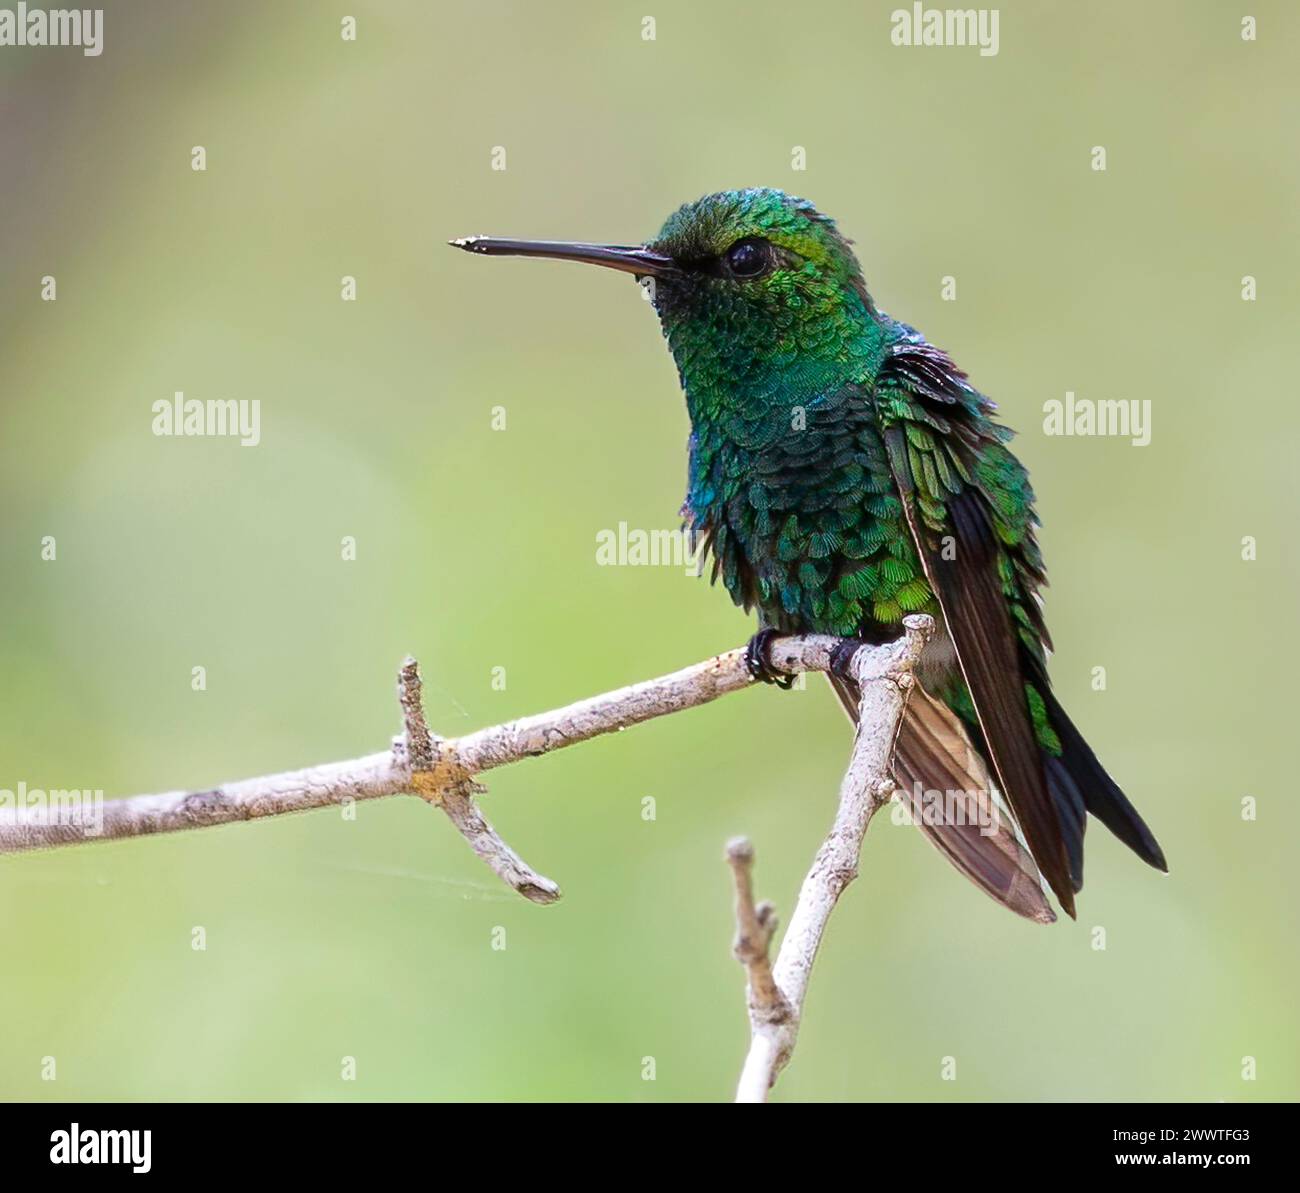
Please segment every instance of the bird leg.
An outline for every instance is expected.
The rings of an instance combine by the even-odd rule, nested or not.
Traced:
[[[856,682],[856,676],[851,667],[854,656],[866,644],[862,639],[849,638],[841,641],[830,653],[828,672],[840,678]]]
[[[744,661],[749,673],[755,680],[774,685],[784,690],[790,690],[797,677],[777,670],[771,666],[770,651],[772,641],[781,634],[773,627],[764,627],[752,636],[745,649]]]

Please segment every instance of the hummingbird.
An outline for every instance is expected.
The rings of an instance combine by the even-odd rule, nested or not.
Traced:
[[[995,420],[996,405],[976,389],[947,353],[877,307],[849,240],[810,202],[767,187],[713,193],[683,206],[643,245],[612,245],[472,237],[449,242],[469,253],[578,261],[630,274],[647,287],[679,375],[690,421],[684,521],[696,546],[735,604],[758,617],[745,658],[755,678],[788,686],[769,660],[773,637],[813,632],[877,644],[899,637],[906,614],[929,613],[939,628],[922,657],[899,730],[891,768],[896,790],[922,831],[955,868],[1002,905],[1038,923],[1055,920],[1046,887],[1071,917],[1083,882],[1083,837],[1090,813],[1149,865],[1166,872],[1165,856],[1152,833],[1063,710],[1047,678],[1050,641],[1039,592],[1046,582],[1029,473],[1008,447],[1014,433]],[[829,679],[855,721],[860,697],[842,654]]]

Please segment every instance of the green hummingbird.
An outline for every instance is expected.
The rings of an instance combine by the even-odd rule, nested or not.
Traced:
[[[775,189],[755,188],[711,194],[678,209],[653,240],[638,247],[471,237],[450,243],[472,253],[576,260],[630,273],[647,286],[677,367],[691,425],[684,521],[734,602],[759,618],[746,658],[756,677],[780,683],[767,654],[773,635],[815,632],[878,643],[896,638],[907,613],[928,613],[940,627],[922,660],[897,739],[893,769],[896,788],[922,830],[957,869],[1002,904],[1035,921],[1054,920],[1043,879],[1070,916],[1083,879],[1083,833],[1090,812],[1151,866],[1167,870],[1158,842],[1053,696],[1046,666],[1049,638],[1037,589],[1047,581],[1034,529],[1038,522],[1027,471],[1007,446],[1013,432],[993,420],[995,409],[945,352],[875,306],[850,243],[811,203]],[[858,693],[842,669],[830,679],[851,717],[857,715]]]

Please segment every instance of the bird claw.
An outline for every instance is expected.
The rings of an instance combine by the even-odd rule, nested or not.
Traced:
[[[748,671],[754,680],[774,685],[784,690],[789,690],[795,684],[796,676],[773,669],[770,658],[770,649],[772,641],[780,635],[773,627],[765,627],[752,636],[745,650],[744,659]]]
[[[851,638],[842,640],[831,652],[829,659],[829,668],[830,673],[842,679],[851,680],[857,680],[851,666],[853,659],[857,652],[864,644],[860,639]]]

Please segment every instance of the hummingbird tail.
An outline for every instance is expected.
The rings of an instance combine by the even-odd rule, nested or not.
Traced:
[[[955,713],[916,684],[912,690],[896,744],[893,770],[898,798],[927,839],[963,875],[999,903],[1034,922],[1049,923],[1056,920],[1035,862],[1018,834],[1013,818],[997,796],[984,762]],[[829,678],[849,717],[856,722],[860,698],[856,685],[831,674]]]
[[[1049,720],[1061,742],[1062,749],[1059,756],[1043,753],[1048,788],[1056,805],[1066,843],[1075,892],[1080,891],[1083,881],[1083,836],[1087,813],[1094,815],[1116,836],[1148,864],[1164,872],[1168,869],[1161,847],[1137,811],[1104,768],[1045,683],[1040,690],[1045,703]]]

